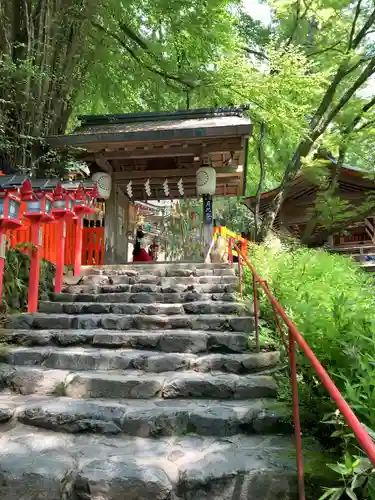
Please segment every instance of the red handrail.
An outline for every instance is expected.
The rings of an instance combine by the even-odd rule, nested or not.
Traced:
[[[305,500],[304,474],[302,450],[302,443],[299,412],[299,403],[297,373],[297,369],[295,351],[295,342],[302,351],[332,399],[344,417],[348,425],[352,430],[364,452],[365,452],[373,465],[375,466],[375,444],[346,401],[308,344],[303,337],[298,331],[295,324],[289,319],[285,311],[270,291],[267,284],[257,273],[254,267],[243,252],[234,244],[238,253],[239,259],[244,261],[251,271],[253,279],[254,307],[256,338],[257,349],[259,350],[259,338],[258,307],[256,295],[256,288],[258,284],[260,285],[272,305],[277,323],[283,335],[282,327],[279,320],[278,315],[282,318],[289,331],[289,356],[292,390],[293,414],[296,444],[296,456],[299,492],[299,500]],[[231,246],[233,242],[228,242]]]

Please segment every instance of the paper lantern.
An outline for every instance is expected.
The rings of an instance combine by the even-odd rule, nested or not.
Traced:
[[[103,172],[98,172],[92,175],[92,181],[96,183],[98,187],[98,198],[107,199],[110,197],[112,184],[112,180],[111,176],[107,173]]]
[[[213,167],[207,166],[203,166],[198,169],[196,173],[196,190],[198,196],[205,195],[214,195],[216,191],[216,171]]]

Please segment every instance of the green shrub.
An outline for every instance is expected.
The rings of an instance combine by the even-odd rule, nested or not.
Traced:
[[[7,249],[4,270],[4,277],[3,286],[5,303],[10,310],[24,311],[27,307],[28,295],[28,289],[30,269],[30,258],[28,254],[21,252],[17,249]],[[55,274],[55,266],[49,262],[42,259],[40,267],[39,299],[44,300],[48,299],[49,295],[53,290],[53,281]]]
[[[329,374],[351,407],[373,436],[371,429],[375,429],[375,293],[373,276],[363,271],[350,259],[321,250],[281,246],[274,247],[253,245],[250,250],[250,260],[261,277],[266,280],[273,294],[284,308]],[[325,442],[331,449],[345,457],[338,463],[329,466],[339,474],[339,485],[326,491],[324,498],[330,499],[349,498],[375,498],[375,488],[373,496],[369,492],[375,482],[371,464],[363,458],[352,433],[346,426],[338,430],[335,423],[339,417],[334,404],[303,355],[299,352],[298,359],[299,384],[302,424],[305,430],[317,431],[320,438],[326,439],[331,435],[330,440]],[[263,321],[276,332],[272,310],[266,297],[260,292],[260,304]],[[290,398],[289,379],[283,377],[281,391],[284,400]],[[248,296],[252,294],[251,273],[245,270],[245,291]],[[329,425],[321,426],[325,418]],[[327,413],[331,414],[330,419],[324,417]]]
[[[273,249],[262,246],[253,246],[250,253],[251,260],[260,275],[267,280],[271,290],[309,344],[320,361],[330,374],[338,387],[353,408],[364,422],[371,427],[375,427],[375,414],[372,410],[375,406],[375,297],[372,277],[347,258],[320,250],[301,248],[291,250],[283,248]],[[263,314],[270,320],[272,316],[267,300],[263,297],[261,304]],[[247,272],[246,292],[250,293],[250,278]],[[299,363],[303,366],[307,363],[303,356],[299,356]]]

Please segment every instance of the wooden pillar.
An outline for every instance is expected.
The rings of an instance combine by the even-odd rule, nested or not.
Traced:
[[[210,246],[213,235],[213,200],[211,195],[203,195],[203,241],[202,241],[204,257],[205,258]]]
[[[40,276],[40,247],[42,243],[41,238],[41,223],[32,221],[31,224],[31,240],[32,246],[30,267],[29,282],[28,305],[28,312],[33,313],[37,311],[38,305],[39,282]]]

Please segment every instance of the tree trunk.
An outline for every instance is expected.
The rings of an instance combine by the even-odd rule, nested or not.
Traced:
[[[266,173],[265,164],[264,145],[266,138],[267,130],[267,126],[265,122],[262,122],[260,126],[260,135],[259,140],[257,144],[257,153],[259,165],[260,172],[259,176],[259,180],[256,195],[256,202],[254,214],[255,236],[255,241],[260,242],[264,239],[264,235],[262,234],[262,230],[263,224],[260,218],[260,207],[261,195],[263,188]]]
[[[38,144],[42,136],[64,133],[71,109],[71,98],[77,84],[77,75],[82,76],[82,61],[91,55],[84,51],[88,25],[96,7],[95,0],[26,0],[0,1],[0,111],[3,128],[3,135],[9,143],[0,153],[13,171],[32,173],[39,149]]]

